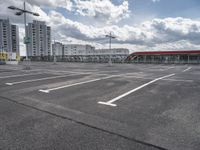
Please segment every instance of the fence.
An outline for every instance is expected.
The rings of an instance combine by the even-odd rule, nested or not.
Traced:
[[[127,57],[127,60],[126,58],[125,62],[130,63],[152,63],[156,64],[154,63],[171,64],[199,64],[200,62],[200,55],[198,54],[181,54],[179,55],[134,55]]]
[[[108,55],[67,55],[65,56],[56,56],[54,59],[54,56],[40,56],[28,57],[32,60],[30,61],[54,61],[55,58],[57,60],[55,61],[62,62],[76,62],[91,63],[89,62],[94,63],[108,63],[110,58],[110,56]],[[115,63],[123,63],[124,61],[128,56],[129,55],[112,55],[111,58],[112,62]]]
[[[0,52],[0,59],[1,61],[5,61],[8,60],[8,54],[5,52]]]

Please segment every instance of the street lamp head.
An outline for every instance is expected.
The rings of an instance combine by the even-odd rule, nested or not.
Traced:
[[[105,37],[108,37],[114,39],[117,37],[110,35],[105,35]]]
[[[15,15],[19,16],[23,14],[23,12],[16,12]]]
[[[41,16],[37,13],[33,13],[34,16]]]
[[[14,10],[17,8],[14,6],[10,6],[7,8]]]

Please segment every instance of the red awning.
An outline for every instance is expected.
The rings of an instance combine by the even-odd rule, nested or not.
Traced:
[[[200,54],[200,50],[185,50],[183,51],[151,51],[137,52],[132,53],[134,56],[134,54],[137,55],[169,55],[173,54],[171,55],[176,54]]]

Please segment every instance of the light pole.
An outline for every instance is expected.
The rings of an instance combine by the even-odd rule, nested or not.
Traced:
[[[55,39],[54,37],[54,42],[53,55],[53,61],[55,65],[56,63],[56,44]]]
[[[112,65],[111,54],[111,39],[115,39],[117,37],[112,36],[111,31],[109,35],[107,35],[105,36],[109,38],[109,48],[110,52],[109,59],[109,65],[111,66]]]
[[[0,60],[1,59],[2,59],[6,61],[8,58],[8,52],[7,54],[4,50],[4,46],[2,44],[1,49],[0,55],[1,54]],[[5,53],[4,54],[4,52],[5,52]]]
[[[4,46],[2,44],[1,49],[1,53],[5,52],[4,51]]]
[[[24,8],[22,9],[18,8],[14,6],[9,6],[8,8],[12,10],[17,10],[17,13],[16,11],[15,15],[20,16],[23,14],[24,14],[24,23],[25,35],[24,40],[26,55],[26,60],[28,60],[27,43],[28,45],[30,43],[30,39],[31,38],[27,37],[26,32],[26,16],[27,12],[29,14],[31,14],[35,16],[39,16],[39,14],[38,13],[26,10],[26,4],[24,1]]]
[[[2,59],[3,61],[3,54],[4,56],[3,51],[4,53],[3,48],[4,48],[2,44],[1,49],[0,55],[1,53],[0,57],[0,61]]]

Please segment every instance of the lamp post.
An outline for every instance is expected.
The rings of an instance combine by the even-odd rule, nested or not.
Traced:
[[[2,44],[1,49],[1,53],[5,52],[4,51],[4,46]]]
[[[26,60],[28,60],[28,54],[26,45],[30,43],[30,39],[31,38],[27,37],[26,32],[26,14],[30,14],[35,16],[39,16],[39,14],[38,13],[26,10],[26,4],[24,1],[24,8],[23,9],[15,7],[16,6],[9,6],[8,8],[12,10],[16,10],[17,12],[16,11],[15,15],[20,16],[23,14],[24,14],[24,23],[25,35],[24,40],[26,55]]]
[[[109,48],[110,52],[109,59],[109,65],[111,66],[112,65],[111,54],[111,39],[115,39],[117,37],[112,36],[111,31],[109,35],[107,35],[105,36],[109,38]]]
[[[53,61],[54,63],[52,64],[56,64],[56,44],[55,39],[54,37],[54,42],[53,55]]]
[[[0,60],[3,59],[3,54],[4,56],[3,52],[3,48],[4,48],[2,44],[1,49],[0,55],[1,53],[0,58]]]

